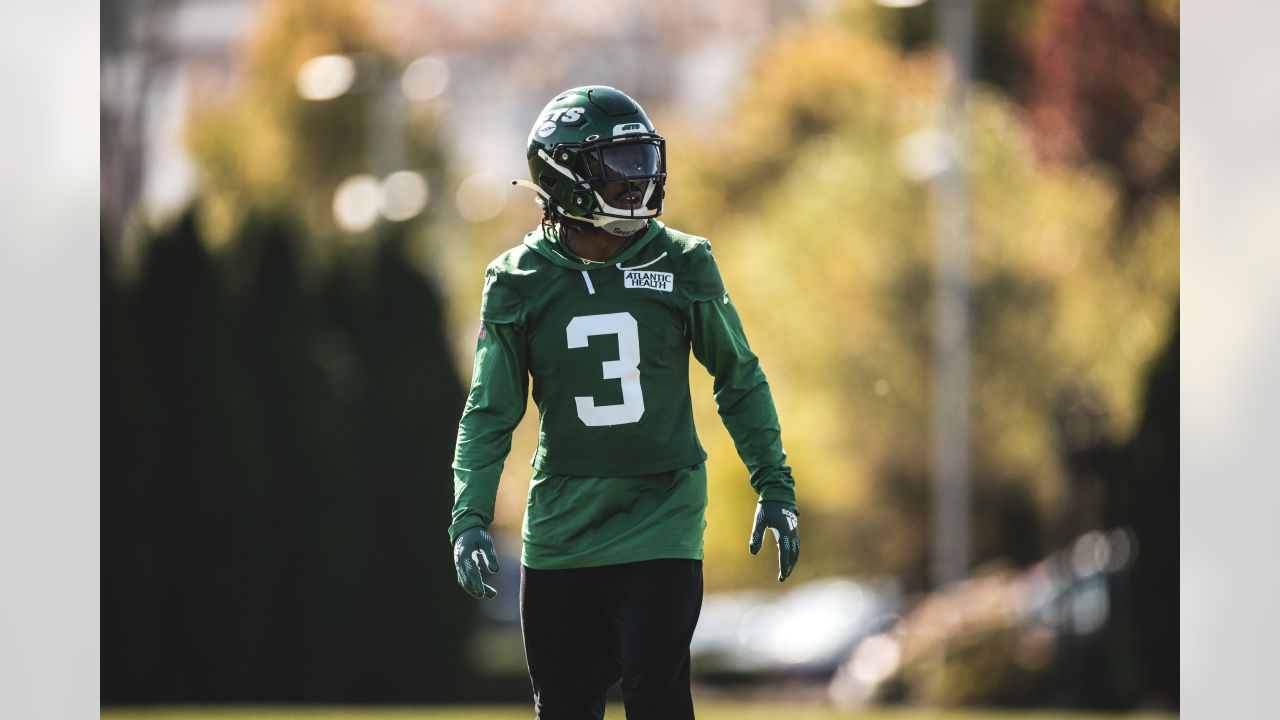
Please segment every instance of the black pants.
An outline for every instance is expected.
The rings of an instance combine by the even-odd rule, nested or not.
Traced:
[[[533,686],[536,717],[540,720],[598,720],[604,716],[606,691],[620,679],[627,720],[692,720],[694,716],[690,687],[689,644],[700,613],[703,591],[702,560],[660,559],[625,564],[566,570],[539,570],[522,567],[520,602],[526,657]]]

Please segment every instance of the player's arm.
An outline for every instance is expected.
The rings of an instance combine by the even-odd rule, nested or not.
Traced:
[[[519,326],[510,322],[499,322],[485,319],[478,341],[471,386],[459,426],[453,465],[455,499],[449,531],[459,583],[468,592],[477,597],[494,597],[494,589],[483,583],[479,569],[482,559],[489,572],[498,572],[497,558],[487,529],[493,518],[498,486],[504,463],[510,450],[512,433],[525,413],[529,378],[525,342]],[[483,316],[495,315],[487,288]]]
[[[449,532],[451,540],[470,527],[486,526],[492,522],[499,479],[511,445],[511,436],[524,414],[527,402],[528,374],[523,339],[516,325],[485,322],[482,337],[478,339],[471,386],[459,426],[453,464],[455,500]]]

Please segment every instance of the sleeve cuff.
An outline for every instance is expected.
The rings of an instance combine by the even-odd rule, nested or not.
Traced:
[[[450,526],[448,532],[451,546],[460,534],[472,528],[486,526],[483,521],[478,515],[467,515],[457,520]]]
[[[794,506],[797,504],[795,491],[793,487],[783,486],[772,486],[763,489],[758,496],[761,501],[773,501],[784,502]]]

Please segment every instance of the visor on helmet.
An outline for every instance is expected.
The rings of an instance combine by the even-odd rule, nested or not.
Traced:
[[[665,176],[664,147],[661,137],[649,135],[632,139],[611,140],[584,147],[580,155],[581,161],[582,186],[594,194],[599,214],[610,217],[654,217],[661,213]]]
[[[651,178],[659,172],[659,153],[656,145],[648,142],[618,144],[601,148],[598,154],[599,159],[603,167],[603,176],[608,179]]]

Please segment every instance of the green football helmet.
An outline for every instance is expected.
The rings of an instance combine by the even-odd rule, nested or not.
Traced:
[[[603,86],[585,86],[562,92],[545,106],[529,134],[527,156],[532,181],[516,180],[512,183],[534,190],[548,219],[566,218],[599,227],[614,235],[628,236],[642,229],[662,212],[666,171],[665,143],[637,102],[614,88]]]

